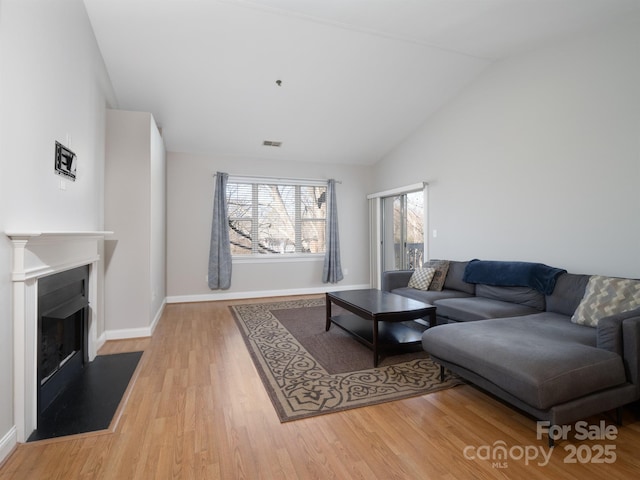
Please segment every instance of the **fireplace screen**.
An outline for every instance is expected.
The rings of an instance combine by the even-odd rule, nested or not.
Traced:
[[[40,384],[42,385],[47,382],[49,378],[69,361],[74,354],[81,352],[82,346],[82,310],[64,318],[57,318],[43,317],[42,322],[40,350],[41,366],[41,375]]]
[[[38,412],[43,412],[51,403],[79,374],[87,360],[88,279],[89,275],[89,267],[85,266],[39,279],[38,287],[39,331],[38,364]]]

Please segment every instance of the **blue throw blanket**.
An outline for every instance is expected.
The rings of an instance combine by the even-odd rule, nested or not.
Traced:
[[[493,285],[494,286],[526,286],[537,290],[546,295],[551,294],[555,287],[556,280],[561,274],[566,273],[566,270],[555,268],[539,263],[502,261],[484,261],[475,259],[470,261],[466,267],[463,280],[468,283]]]

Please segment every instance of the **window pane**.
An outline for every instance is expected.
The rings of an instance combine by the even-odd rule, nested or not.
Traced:
[[[229,222],[230,229],[229,234],[231,246],[231,255],[244,255],[252,253],[251,228],[252,220],[234,220],[230,219]]]
[[[234,218],[251,217],[252,213],[252,185],[248,184],[227,184],[227,201],[229,218]]]
[[[423,191],[419,191],[407,194],[406,229],[406,261],[409,268],[413,269],[421,267],[424,262],[424,200]]]
[[[306,220],[302,222],[302,253],[325,253],[325,220]]]
[[[303,219],[317,218],[326,219],[326,208],[327,204],[326,199],[326,187],[301,186],[300,189],[301,211],[301,215]]]
[[[260,185],[258,192],[258,240],[260,253],[295,253],[295,187],[279,185]]]
[[[393,197],[387,197],[383,199],[384,224],[383,239],[384,258],[382,267],[386,270],[418,269],[424,262],[424,196],[423,191],[419,191]]]
[[[394,269],[399,270],[404,269],[403,245],[404,229],[405,224],[404,219],[404,196],[398,196],[393,198],[393,230],[394,252],[395,260]]]

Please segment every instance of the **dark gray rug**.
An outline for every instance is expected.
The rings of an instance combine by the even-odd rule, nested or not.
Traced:
[[[421,395],[448,388],[463,383],[449,373],[443,383],[439,378],[440,369],[423,351],[387,356],[381,359],[377,368],[372,368],[373,358],[372,351],[338,327],[332,326],[329,332],[325,332],[325,299],[306,299],[268,303],[230,306],[254,363],[279,417],[283,422]]]

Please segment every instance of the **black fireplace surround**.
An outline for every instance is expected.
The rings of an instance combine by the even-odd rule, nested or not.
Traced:
[[[88,298],[89,266],[87,265],[41,278],[38,284],[38,417],[48,408],[56,398],[81,371],[88,360]]]
[[[89,264],[63,272],[40,278],[38,282],[37,411],[37,428],[27,437],[29,442],[107,429],[111,423],[142,355],[142,351],[96,356],[92,362],[88,362],[89,290]]]

